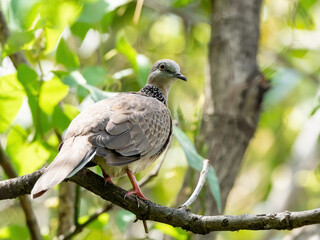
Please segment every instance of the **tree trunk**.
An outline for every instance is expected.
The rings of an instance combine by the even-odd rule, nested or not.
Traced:
[[[203,117],[199,142],[208,146],[207,158],[211,161],[220,181],[222,208],[224,210],[228,194],[234,184],[242,160],[249,143],[255,132],[259,118],[261,102],[264,94],[268,87],[268,83],[258,69],[256,58],[258,48],[261,0],[254,1],[250,0],[227,1],[223,0],[212,0],[212,9],[211,28],[212,32],[209,50],[209,56],[210,78],[206,80],[205,107],[203,113]],[[208,188],[205,193],[205,209],[203,210],[205,215],[216,215],[218,212],[215,203]]]

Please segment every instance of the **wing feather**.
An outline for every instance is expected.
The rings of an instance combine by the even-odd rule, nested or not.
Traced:
[[[105,152],[98,148],[99,155],[105,158],[108,164],[115,166],[121,166],[132,162],[133,159],[138,160],[137,155],[141,157],[151,157],[157,155],[159,151],[163,148],[167,140],[171,134],[171,118],[170,113],[166,106],[156,99],[136,94],[129,94],[118,98],[116,103],[110,107],[110,113],[109,120],[106,124],[105,129],[90,136],[89,140],[95,147],[109,149]],[[113,151],[114,155],[110,155],[110,151]]]

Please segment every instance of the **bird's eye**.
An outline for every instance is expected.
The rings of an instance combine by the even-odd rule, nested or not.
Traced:
[[[159,68],[161,69],[159,70],[164,70],[165,69],[165,65],[163,64],[161,64]]]

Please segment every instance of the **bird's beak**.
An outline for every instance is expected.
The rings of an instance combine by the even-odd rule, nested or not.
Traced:
[[[183,74],[179,73],[175,73],[174,75],[175,77],[184,81],[187,81],[187,79]]]

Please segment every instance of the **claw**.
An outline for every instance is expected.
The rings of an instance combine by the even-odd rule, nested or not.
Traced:
[[[113,182],[110,176],[101,168],[102,172],[102,173],[104,177],[105,184],[109,182],[109,183],[113,184]]]

